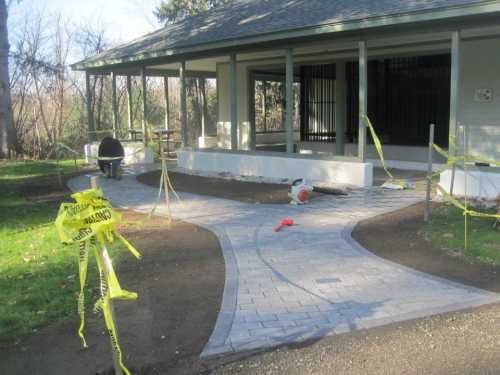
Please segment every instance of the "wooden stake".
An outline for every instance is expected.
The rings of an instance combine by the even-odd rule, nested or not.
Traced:
[[[59,147],[56,143],[56,160],[57,170],[58,182],[60,187],[63,187],[61,172],[60,159],[60,152]]]
[[[168,180],[168,176],[167,155],[165,155],[164,145],[162,144],[162,140],[160,137],[160,155],[162,162],[162,171],[163,181],[159,182],[163,184],[165,195],[165,201],[167,210],[168,220],[168,225],[170,226],[172,219],[171,211],[170,206],[169,187]]]
[[[103,271],[105,280],[108,280],[108,276],[110,272],[111,261],[106,247],[103,243],[99,251],[101,258],[103,261]],[[114,348],[113,342],[110,338],[111,349],[113,357],[114,373],[116,375],[123,375],[123,371],[120,365],[119,355]],[[118,331],[117,322],[115,317],[114,304],[110,298],[108,303],[111,315],[113,320],[115,324],[116,336],[117,341],[118,339]],[[90,183],[92,189],[96,189],[99,188],[98,180],[98,176],[92,176]]]
[[[431,195],[432,183],[431,179],[433,162],[433,151],[435,124],[430,124],[429,142],[428,155],[427,183],[426,196],[426,204],[424,216],[424,222],[428,222],[430,218],[431,208]]]

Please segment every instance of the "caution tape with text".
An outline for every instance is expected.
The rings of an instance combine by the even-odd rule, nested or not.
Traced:
[[[115,211],[109,202],[104,198],[101,189],[90,189],[71,195],[76,203],[62,203],[59,210],[55,225],[61,242],[68,244],[79,243],[79,268],[80,290],[78,301],[78,311],[81,321],[78,333],[82,340],[84,347],[88,347],[84,336],[85,316],[85,299],[84,290],[86,282],[89,254],[92,250],[97,262],[100,281],[101,297],[95,304],[94,311],[102,311],[104,316],[106,326],[112,342],[113,347],[119,358],[120,366],[127,375],[131,374],[123,363],[123,357],[116,331],[116,326],[110,308],[109,302],[116,299],[127,300],[137,300],[137,294],[122,289],[115,272],[109,259],[106,265],[107,275],[104,271],[105,260],[99,250],[99,246],[103,247],[117,239],[137,258],[141,258],[140,253],[115,229],[122,219],[121,214]]]

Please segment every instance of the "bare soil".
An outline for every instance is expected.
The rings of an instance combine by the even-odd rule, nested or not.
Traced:
[[[206,369],[198,358],[213,329],[221,303],[224,281],[224,263],[218,240],[210,231],[176,220],[169,228],[164,218],[155,218],[146,221],[144,226],[123,226],[122,232],[144,255],[140,262],[125,254],[125,260],[117,265],[117,273],[123,287],[139,293],[139,300],[130,302],[116,302],[116,312],[122,349],[126,355],[125,362],[134,373],[143,375],[164,374],[200,374]],[[112,362],[108,335],[104,330],[102,317],[88,314],[86,332],[89,348],[83,349],[77,333],[79,322],[75,312],[75,317],[54,327],[48,327],[26,338],[22,338],[18,344],[0,348],[0,375],[28,374],[33,375],[77,375],[110,374]],[[68,197],[68,190],[61,187],[52,179],[33,180],[20,190],[30,199],[57,205]],[[134,221],[145,219],[144,215],[125,211],[125,220]]]
[[[169,177],[175,189],[179,191],[223,198],[248,203],[275,204],[290,204],[290,199],[288,196],[288,185],[284,184],[262,183],[233,180],[213,177],[205,177],[174,172],[169,172]],[[150,186],[158,187],[161,175],[161,171],[153,171],[137,176],[140,182]],[[311,195],[311,200],[322,194],[313,192]]]
[[[381,257],[409,267],[454,281],[484,289],[500,293],[500,267],[483,263],[475,262],[447,251],[440,249],[434,248],[430,242],[426,240],[421,230],[423,225],[424,203],[362,221],[357,225],[352,234],[353,238],[372,252]]]

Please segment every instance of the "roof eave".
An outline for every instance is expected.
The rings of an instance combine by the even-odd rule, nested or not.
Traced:
[[[429,21],[446,20],[452,18],[493,14],[500,11],[500,1],[491,1],[486,3],[465,5],[445,8],[437,10],[429,10],[411,13],[369,18],[360,20],[341,22],[285,31],[281,31],[240,38],[228,39],[223,41],[207,43],[176,49],[172,49],[128,56],[121,58],[114,58],[88,62],[84,60],[71,65],[73,70],[85,70],[100,69],[111,66],[163,58],[171,58],[177,55],[182,61],[182,56],[193,55],[203,55],[210,51],[244,47],[255,44],[327,34],[351,31],[358,31],[366,29],[415,23]]]

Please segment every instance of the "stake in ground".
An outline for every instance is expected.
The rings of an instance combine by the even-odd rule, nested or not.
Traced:
[[[64,190],[57,187],[57,170],[55,162],[17,162],[13,163],[0,163],[0,248],[2,252],[0,259],[0,335],[0,343],[12,343],[17,339],[42,327],[59,322],[67,318],[76,316],[78,283],[78,249],[73,246],[65,246],[60,243],[53,222],[56,216],[60,200],[64,195]],[[89,265],[89,301],[97,296],[97,281],[94,261]],[[47,199],[42,202],[31,201],[21,195],[25,192],[35,190],[47,191]],[[74,161],[70,160],[61,162],[63,174],[74,173]],[[51,196],[48,190],[60,192]]]
[[[433,210],[430,222],[423,227],[425,237],[431,241],[434,247],[459,254],[463,254],[464,242],[464,224],[463,211],[451,205],[445,204]],[[468,250],[465,257],[472,261],[478,261],[498,265],[500,265],[500,232],[493,228],[494,218],[469,217],[469,227]],[[495,210],[488,212],[494,214]]]

